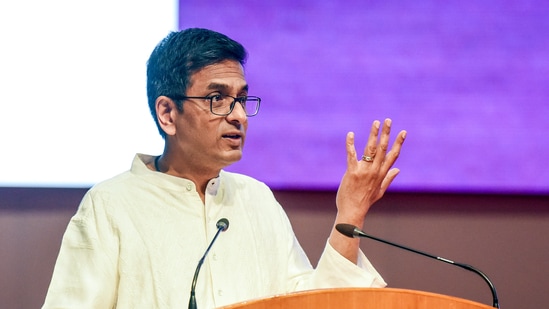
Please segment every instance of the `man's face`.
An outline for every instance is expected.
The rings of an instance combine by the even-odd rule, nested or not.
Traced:
[[[215,115],[210,112],[209,100],[199,99],[189,99],[183,102],[183,113],[177,114],[175,136],[170,137],[174,142],[178,152],[183,154],[183,159],[195,167],[210,169],[220,169],[241,159],[247,125],[247,117],[243,108],[240,104],[236,104],[231,114],[224,116]],[[222,62],[204,67],[191,76],[190,85],[185,96],[193,96],[202,97],[220,94],[236,97],[247,95],[248,88],[242,66],[236,61],[227,60]]]

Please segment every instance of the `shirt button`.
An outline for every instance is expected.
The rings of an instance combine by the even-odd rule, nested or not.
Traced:
[[[213,260],[216,261],[218,260],[218,258],[216,254],[214,252],[213,256]]]
[[[223,290],[218,290],[218,296],[223,296]]]
[[[192,189],[192,184],[188,183],[186,186],[187,191],[191,191]]]

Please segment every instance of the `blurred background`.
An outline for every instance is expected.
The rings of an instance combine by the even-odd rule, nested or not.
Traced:
[[[542,1],[404,1],[222,1],[95,1],[91,3],[58,0],[46,2],[31,0],[0,4],[1,59],[0,82],[0,125],[4,165],[0,180],[0,302],[8,308],[40,308],[48,286],[64,229],[86,190],[95,183],[128,169],[134,153],[160,154],[163,145],[148,111],[145,90],[145,64],[152,49],[169,31],[191,27],[203,27],[222,32],[244,44],[250,54],[245,70],[252,94],[263,98],[260,114],[250,120],[244,160],[227,169],[248,174],[270,185],[287,211],[299,239],[314,264],[319,257],[335,216],[335,191],[345,168],[345,133],[354,130],[359,152],[365,143],[373,119],[393,118],[393,130],[408,130],[408,137],[397,165],[402,171],[383,200],[374,206],[363,229],[368,233],[480,268],[489,275],[498,290],[502,308],[537,308],[549,299],[544,291],[549,284],[549,271],[544,267],[549,256],[549,243],[543,236],[549,232],[549,170],[544,162],[549,151],[545,136],[549,128],[549,34],[549,5]],[[362,248],[391,286],[442,293],[491,304],[490,290],[480,278],[465,271],[368,240],[362,240]]]

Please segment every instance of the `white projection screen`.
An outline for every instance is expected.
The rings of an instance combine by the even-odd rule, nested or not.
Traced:
[[[0,5],[0,24],[2,45],[0,49],[0,96],[2,101],[0,108],[1,156],[4,163],[0,173],[0,186],[86,187],[128,169],[134,154],[138,152],[158,153],[162,151],[163,143],[148,112],[145,85],[146,62],[150,53],[159,40],[177,27],[177,2],[170,0],[147,0],[143,1],[117,0],[74,1],[66,0],[24,0],[20,1],[3,1]]]

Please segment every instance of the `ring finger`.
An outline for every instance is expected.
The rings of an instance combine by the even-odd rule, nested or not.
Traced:
[[[361,159],[367,162],[373,162],[374,159],[376,154],[377,148],[378,137],[380,128],[380,122],[377,120],[375,120],[372,125],[371,128],[370,133],[367,144],[364,150],[364,153]]]

